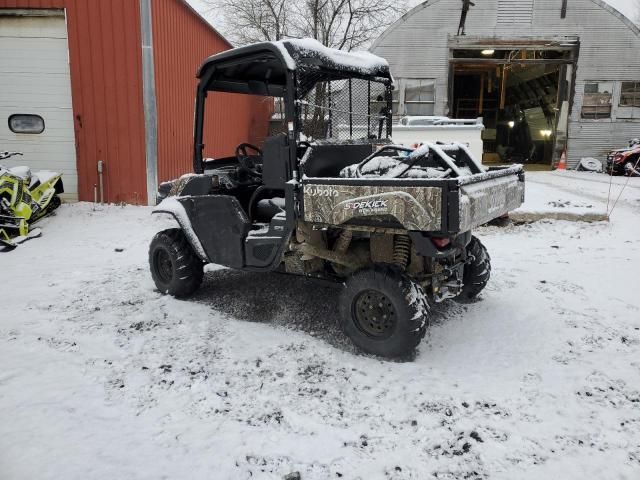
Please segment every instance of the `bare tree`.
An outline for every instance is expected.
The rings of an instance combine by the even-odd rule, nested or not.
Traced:
[[[223,14],[225,19],[221,24],[221,29],[226,36],[239,45],[261,41],[271,41],[291,37],[312,37],[327,46],[348,50],[365,47],[406,10],[405,1],[389,0],[205,0],[210,13]]]

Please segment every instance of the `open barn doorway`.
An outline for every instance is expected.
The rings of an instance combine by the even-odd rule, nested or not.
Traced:
[[[483,135],[484,150],[483,163],[523,163],[539,165],[543,168],[555,164],[566,147],[569,105],[573,90],[573,75],[574,53],[573,49],[547,49],[538,50],[530,45],[525,48],[498,48],[494,45],[487,44],[466,48],[452,49],[450,58],[449,115],[458,118],[471,118],[482,117],[485,128]]]

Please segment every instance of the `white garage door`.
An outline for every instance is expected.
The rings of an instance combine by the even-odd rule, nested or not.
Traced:
[[[42,16],[14,16],[0,13],[0,151],[20,151],[25,155],[2,161],[7,166],[28,165],[33,170],[50,170],[62,172],[66,199],[77,199],[77,178],[67,34],[66,23],[63,14]],[[43,120],[45,128],[40,132]]]

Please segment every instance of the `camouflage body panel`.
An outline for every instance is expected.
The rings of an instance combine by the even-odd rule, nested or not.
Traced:
[[[500,217],[520,207],[524,201],[524,195],[525,183],[513,175],[495,178],[460,186],[459,217],[459,231],[467,231]]]
[[[189,173],[183,175],[179,178],[171,181],[171,189],[168,196],[179,196],[185,187],[194,177],[198,176],[197,174]]]
[[[339,225],[356,218],[379,217],[393,217],[408,230],[427,231],[440,231],[442,224],[442,189],[438,187],[372,186],[357,185],[305,184],[304,189],[304,220],[308,222],[335,225]]]

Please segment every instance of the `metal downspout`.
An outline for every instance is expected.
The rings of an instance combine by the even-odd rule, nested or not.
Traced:
[[[141,25],[143,93],[143,101],[145,132],[146,169],[147,205],[156,205],[156,195],[158,186],[157,137],[157,112],[153,47],[152,21],[151,0],[140,0],[140,19]]]

